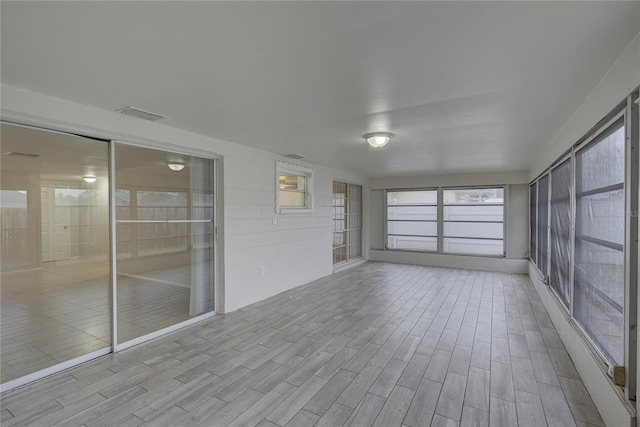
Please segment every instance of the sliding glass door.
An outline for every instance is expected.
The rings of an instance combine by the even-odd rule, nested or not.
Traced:
[[[81,361],[88,355],[110,351],[111,344],[109,279],[108,143],[66,134],[55,133],[12,125],[1,124],[2,143],[0,194],[1,240],[0,258],[1,262],[0,294],[2,319],[0,335],[1,384],[74,360]]]
[[[214,314],[215,225],[214,182],[215,160],[34,128],[1,123],[2,144],[0,194],[0,289],[2,322],[0,332],[1,390],[7,390],[74,365],[154,337]]]
[[[123,343],[174,325],[214,310],[213,262],[214,258],[214,223],[213,160],[117,143],[115,147],[115,174],[117,281],[117,342]]]

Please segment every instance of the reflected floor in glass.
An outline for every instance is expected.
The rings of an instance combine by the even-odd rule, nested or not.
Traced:
[[[111,346],[109,281],[109,263],[102,261],[68,260],[59,262],[44,263],[41,269],[8,273],[3,273],[1,285],[2,316],[1,337],[1,383],[6,382],[106,347]],[[190,277],[190,268],[186,266],[130,276],[118,275],[119,327],[119,342],[123,342],[189,319]]]

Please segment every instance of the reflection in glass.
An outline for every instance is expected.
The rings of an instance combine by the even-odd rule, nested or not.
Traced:
[[[116,212],[118,328],[118,343],[125,342],[214,310],[213,264],[214,228],[213,160],[200,158],[116,143]],[[186,166],[180,172],[169,169],[166,165],[178,160]]]
[[[6,382],[111,346],[108,247],[108,143],[85,138],[4,124],[1,128],[2,140],[0,206],[2,244],[0,248],[1,268],[1,383]],[[90,183],[82,179],[87,175],[94,175],[96,180]]]

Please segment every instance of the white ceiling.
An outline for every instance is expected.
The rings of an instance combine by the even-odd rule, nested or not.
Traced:
[[[299,153],[311,162],[374,176],[412,175],[456,172],[529,170],[531,156],[555,135],[640,29],[640,2],[140,2],[1,2],[1,76],[4,83],[110,110],[131,105],[167,116],[164,124],[280,154]],[[397,134],[387,147],[376,151],[365,144],[361,134],[379,130]]]

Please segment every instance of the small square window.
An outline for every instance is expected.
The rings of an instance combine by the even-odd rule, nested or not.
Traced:
[[[276,211],[279,213],[296,213],[313,212],[312,184],[313,170],[309,168],[281,162],[277,162],[277,186]]]

